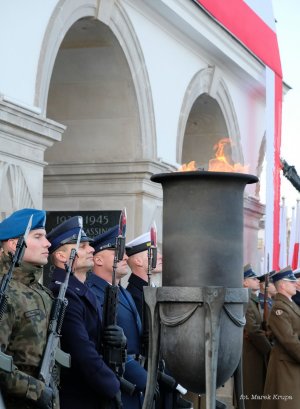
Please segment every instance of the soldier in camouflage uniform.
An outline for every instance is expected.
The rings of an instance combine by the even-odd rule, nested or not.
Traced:
[[[0,325],[0,341],[2,352],[13,357],[14,368],[12,372],[6,372],[0,369],[0,383],[6,409],[21,409],[39,408],[46,409],[59,408],[59,403],[53,390],[37,379],[40,365],[47,339],[47,330],[52,301],[51,293],[39,283],[42,273],[42,266],[47,263],[50,244],[46,237],[45,226],[45,212],[33,209],[23,209],[14,213],[0,224],[0,243],[2,249],[0,259],[0,281],[9,269],[11,261],[9,254],[15,252],[18,237],[24,235],[30,216],[33,215],[31,228],[26,241],[27,247],[19,267],[14,268],[12,279],[8,287],[7,296],[8,300]]]

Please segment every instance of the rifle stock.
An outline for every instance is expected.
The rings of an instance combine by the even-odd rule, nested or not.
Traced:
[[[150,245],[147,250],[148,254],[148,269],[147,267],[148,286],[151,286],[151,282],[152,270],[156,269],[157,261],[157,230],[155,220],[150,229]],[[148,354],[149,332],[149,325],[147,317],[147,308],[144,299],[144,294],[142,294],[142,315],[141,319],[142,323],[142,338],[141,345],[142,343],[141,353],[144,358],[147,358]]]
[[[270,273],[269,272],[269,253],[267,256],[267,273],[265,277],[264,296],[263,310],[263,314],[262,329],[265,331],[267,331],[267,323],[269,311],[268,308],[268,293],[269,281],[269,277]]]
[[[269,311],[268,306],[268,295],[269,277],[269,273],[267,273],[265,277],[264,297],[263,308],[263,314],[262,329],[265,331],[267,331],[267,323]]]
[[[76,247],[71,249],[68,263],[65,266],[66,274],[64,282],[60,286],[59,294],[53,303],[50,316],[47,341],[38,377],[38,379],[44,382],[48,386],[50,385],[52,378],[53,370],[56,362],[65,367],[71,367],[71,359],[70,355],[62,351],[59,347],[59,342],[65,311],[68,304],[68,301],[65,296],[68,286],[70,275],[72,274],[75,261],[81,238],[82,226],[82,217],[78,215],[78,223],[80,227],[77,239]]]
[[[108,285],[105,289],[105,293],[103,309],[103,316],[104,328],[110,325],[116,325],[117,319],[117,315],[118,295],[119,289],[117,285]],[[104,360],[110,368],[114,371],[117,376],[122,377],[125,370],[125,364],[127,356],[126,349],[119,347],[114,347],[110,346],[103,342],[103,356]]]
[[[119,224],[119,234],[116,240],[114,259],[113,266],[112,281],[111,285],[106,286],[103,307],[103,319],[104,329],[108,326],[117,324],[117,311],[119,299],[119,288],[116,282],[116,271],[118,262],[123,260],[125,248],[126,218],[126,212],[125,209],[121,212]],[[130,395],[134,394],[135,385],[122,378],[125,371],[125,363],[127,359],[127,350],[123,347],[117,347],[108,345],[103,341],[102,348],[103,358],[105,363],[111,368],[118,377],[120,381],[120,387],[122,391]]]

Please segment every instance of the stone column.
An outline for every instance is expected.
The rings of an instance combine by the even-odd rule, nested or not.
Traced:
[[[43,204],[43,171],[46,164],[44,160],[44,151],[56,141],[61,140],[61,136],[65,129],[63,125],[41,116],[38,109],[25,106],[10,102],[2,97],[0,100],[0,195],[1,199],[0,206],[0,221],[14,211],[24,207],[29,207],[42,208]]]
[[[249,196],[244,198],[244,264],[251,263],[253,267],[257,273],[266,273],[261,270],[261,259],[263,256],[263,249],[259,249],[258,240],[259,235],[259,231],[262,227],[262,218],[265,213],[265,206],[259,202],[259,200],[253,197]]]

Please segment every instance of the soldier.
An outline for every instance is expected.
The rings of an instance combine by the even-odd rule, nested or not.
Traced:
[[[33,215],[31,229],[26,240],[26,248],[20,265],[15,268],[7,291],[7,306],[4,312],[0,326],[0,343],[3,352],[13,357],[14,368],[12,372],[0,371],[1,390],[3,394],[4,401],[7,409],[54,408],[59,409],[59,403],[53,389],[37,379],[38,373],[47,339],[47,328],[53,299],[49,290],[42,286],[39,281],[42,275],[42,266],[47,263],[50,244],[46,237],[45,224],[46,216],[45,211],[33,209],[23,209],[15,212],[3,221],[0,225],[0,238],[2,249],[2,254],[0,260],[0,278],[8,272],[11,261],[9,254],[15,254],[18,238],[24,234],[30,218]]]
[[[113,331],[102,328],[102,312],[101,307],[92,291],[85,284],[87,272],[94,267],[93,257],[94,249],[90,245],[91,239],[82,231],[79,249],[74,265],[74,273],[70,278],[66,296],[68,303],[63,321],[61,342],[63,350],[71,355],[71,368],[61,368],[61,389],[60,393],[61,409],[96,409],[121,407],[120,394],[120,383],[113,371],[105,364],[101,355],[101,337],[108,338],[107,342],[113,345],[126,345],[126,339],[121,328],[115,326]],[[56,295],[59,291],[60,284],[65,280],[65,265],[69,259],[71,251],[77,241],[80,227],[76,216],[69,219],[53,229],[47,236],[51,244],[51,262],[55,266],[51,286]]]
[[[132,272],[129,278],[128,283],[127,289],[130,293],[134,300],[139,313],[141,318],[143,313],[143,287],[148,286],[148,249],[151,245],[150,235],[149,231],[136,238],[127,244],[126,248],[126,252],[128,256],[128,264]],[[157,255],[157,261],[156,268],[150,272],[154,275],[162,273],[162,255],[158,250]]]
[[[276,289],[272,281],[272,277],[276,271],[274,270],[275,271],[258,276],[259,284],[259,292],[258,296],[262,312],[263,310],[264,312],[265,294],[265,290],[267,290],[267,295],[266,300],[268,313],[269,313],[271,309],[273,304],[273,300],[276,293]],[[266,276],[268,280],[268,284],[266,288],[266,285]]]
[[[248,306],[246,313],[246,323],[244,331],[243,354],[243,381],[245,400],[245,409],[261,409],[261,398],[263,394],[267,363],[271,348],[271,344],[268,339],[265,332],[262,328],[262,314],[261,316],[259,301],[256,293],[259,289],[259,281],[257,276],[250,264],[244,265],[244,287],[249,289],[251,293]]]
[[[296,294],[296,278],[293,273],[291,267],[288,266],[274,275],[272,279],[275,285],[277,292],[268,322],[269,327],[275,340],[275,344],[272,350],[268,367],[264,392],[264,400],[262,403],[262,409],[298,409],[300,397],[299,387],[300,383],[300,308],[292,301],[292,296]]]
[[[299,306],[300,306],[300,269],[297,269],[293,271],[293,273],[295,276],[297,280],[296,288],[297,292],[296,293],[292,298],[295,303]]]
[[[134,300],[141,318],[143,318],[143,287],[148,286],[148,250],[151,245],[150,231],[139,236],[127,244],[126,248],[126,252],[128,256],[128,264],[132,272],[129,278],[127,289]],[[184,399],[178,391],[174,391],[174,387],[176,387],[184,393],[187,392],[172,378],[174,381],[172,389],[168,379],[168,383],[162,379],[159,382],[161,398],[160,396],[161,407],[164,409],[173,408],[180,409],[193,407],[190,401]],[[158,250],[157,255],[157,263],[155,269],[151,269],[151,274],[162,274],[162,255]]]
[[[122,393],[122,401],[124,409],[139,409],[142,407],[143,397],[146,385],[147,377],[147,373],[137,360],[140,354],[140,341],[142,333],[142,327],[140,318],[134,302],[129,292],[119,285],[119,297],[117,309],[117,324],[123,328],[127,341],[128,358],[124,375],[125,379],[136,385],[135,393],[131,396]],[[105,292],[106,287],[112,283],[113,265],[116,245],[116,241],[119,231],[119,226],[118,225],[95,237],[92,245],[95,249],[94,258],[94,268],[93,273],[88,276],[87,284],[95,294],[102,305],[104,304]],[[116,283],[119,283],[120,279],[128,273],[127,259],[129,257],[125,254],[122,260],[117,264],[116,273]]]

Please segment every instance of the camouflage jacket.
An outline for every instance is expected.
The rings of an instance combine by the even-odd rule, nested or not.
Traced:
[[[36,379],[46,343],[47,339],[47,331],[50,312],[52,304],[52,297],[50,292],[38,282],[42,273],[42,268],[23,262],[20,266],[13,271],[13,277],[9,285],[7,293],[8,299],[7,307],[0,323],[0,343],[2,352],[13,357],[13,361],[15,366],[14,371],[10,373],[0,370],[0,379],[1,389],[8,398],[25,399],[36,401],[40,396],[44,387],[43,383]],[[0,280],[8,270],[10,265],[10,260],[6,255],[2,255],[0,262]]]

